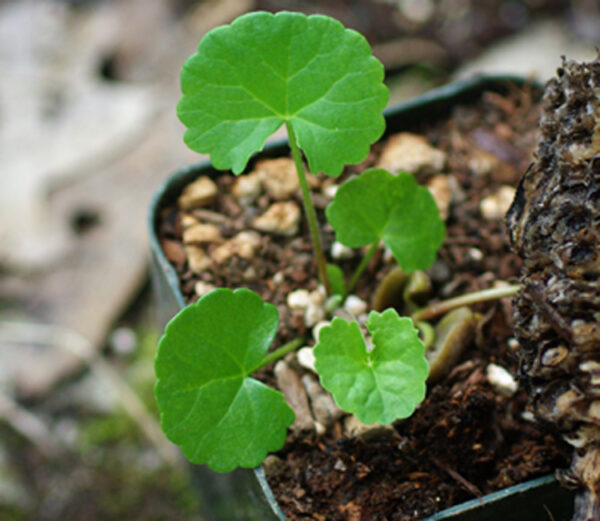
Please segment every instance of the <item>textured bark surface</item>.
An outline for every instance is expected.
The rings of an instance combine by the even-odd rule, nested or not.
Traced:
[[[515,250],[523,259],[522,289],[515,301],[515,330],[522,349],[521,372],[529,387],[534,409],[538,417],[554,425],[575,449],[570,469],[560,473],[562,484],[580,489],[574,521],[600,520],[600,61],[600,57],[593,62],[581,64],[565,60],[557,75],[547,86],[540,126],[542,134],[534,162],[524,175],[507,218],[512,243]]]

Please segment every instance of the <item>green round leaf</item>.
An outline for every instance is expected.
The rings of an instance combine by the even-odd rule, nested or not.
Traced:
[[[410,318],[400,317],[392,308],[380,313],[371,311],[367,325],[375,348],[368,351],[357,322],[348,322],[336,316],[330,325],[320,329],[319,342],[314,348],[315,364],[323,386],[329,391],[342,409],[355,415],[363,422],[388,424],[398,419],[410,416],[418,403],[424,400],[428,370],[424,347]]]
[[[324,172],[333,176],[338,175],[345,164],[358,163],[366,157],[370,145],[382,135],[385,124],[381,111],[387,103],[388,91],[382,82],[384,73],[381,63],[372,56],[370,47],[361,35],[329,17],[318,15],[308,17],[300,13],[280,12],[274,15],[266,12],[254,12],[239,17],[230,25],[212,29],[200,42],[197,53],[190,57],[184,65],[181,75],[182,98],[178,106],[179,119],[186,125],[185,143],[195,151],[210,154],[213,164],[218,168],[241,172],[252,154],[262,149],[267,137],[284,123],[289,122],[313,172]]]
[[[253,467],[260,464],[268,452],[280,449],[284,443],[287,427],[293,423],[294,415],[281,394],[249,376],[263,359],[274,337],[278,324],[278,314],[275,307],[262,301],[259,296],[247,289],[217,289],[206,295],[197,302],[183,309],[167,326],[159,345],[155,365],[156,377],[155,394],[161,414],[161,426],[167,437],[180,446],[187,458],[194,463],[205,463],[215,471],[226,472],[238,467]]]
[[[402,172],[395,176],[382,169],[370,169],[359,176],[344,183],[337,191],[334,199],[326,209],[326,215],[336,234],[336,240],[347,246],[355,248],[370,244],[380,239],[388,246],[400,266],[407,273],[419,269],[427,269],[434,261],[445,236],[445,227],[433,198],[428,189],[418,185],[411,174]]]

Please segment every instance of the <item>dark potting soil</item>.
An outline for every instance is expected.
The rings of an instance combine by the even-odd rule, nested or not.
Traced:
[[[396,422],[394,429],[366,438],[349,437],[340,418],[321,437],[312,432],[291,434],[267,472],[268,482],[289,520],[418,520],[457,503],[548,473],[567,464],[563,442],[532,420],[527,411],[527,395],[521,389],[510,397],[491,386],[485,371],[491,362],[505,368],[514,375],[518,374],[518,348],[513,341],[510,299],[473,306],[482,315],[474,338],[446,379],[429,386],[426,399],[409,419]],[[440,172],[427,166],[415,174],[422,185],[441,173],[454,178],[452,201],[446,222],[447,236],[436,263],[429,271],[434,290],[430,302],[493,286],[498,281],[515,282],[521,262],[508,248],[504,219],[483,216],[480,201],[498,194],[506,185],[515,186],[530,162],[537,139],[539,109],[530,89],[511,88],[506,96],[487,91],[475,104],[456,107],[449,118],[405,130],[424,136],[431,145],[447,154],[446,166]],[[307,228],[302,221],[300,234],[294,238],[263,234],[255,256],[249,260],[236,256],[212,269],[196,274],[190,270],[182,241],[182,212],[173,206],[163,211],[159,231],[163,247],[178,272],[181,289],[188,303],[198,299],[194,289],[198,281],[226,287],[249,287],[277,306],[280,313],[280,328],[275,346],[310,332],[304,324],[303,314],[291,311],[285,306],[288,293],[299,288],[315,289],[317,285]],[[221,195],[211,207],[188,212],[204,222],[217,223],[225,239],[249,227],[250,221],[274,202],[262,194],[253,210],[241,206],[229,192],[236,178],[225,173],[215,179]],[[368,303],[380,279],[392,268],[381,253],[375,256],[354,292]],[[375,164],[385,142],[377,143],[364,163],[348,168],[342,179]],[[316,187],[315,203],[321,218],[328,201]],[[332,230],[326,225],[323,240],[326,252],[333,241]],[[359,257],[341,262],[348,275],[359,261]],[[271,371],[263,371],[259,377],[272,385],[275,381]],[[332,181],[317,175],[316,185]]]

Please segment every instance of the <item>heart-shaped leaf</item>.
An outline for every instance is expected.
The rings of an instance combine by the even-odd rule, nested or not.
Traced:
[[[319,343],[314,347],[315,366],[320,376],[322,385],[331,392],[335,400],[341,408],[356,415],[363,422],[388,424],[398,419],[410,416],[418,403],[424,399],[428,365],[424,354],[425,350],[411,319],[407,317],[399,317],[395,310],[389,309],[381,313],[371,311],[366,327],[371,333],[374,349],[368,350],[358,324],[336,317],[329,326],[323,327],[319,333]]]
[[[260,464],[268,452],[280,449],[284,443],[287,427],[293,423],[294,413],[284,401],[283,395],[249,376],[261,363],[275,335],[278,324],[278,314],[275,306],[263,302],[258,295],[247,289],[217,289],[206,295],[197,302],[183,309],[167,326],[159,345],[155,366],[157,378],[155,393],[161,414],[161,426],[167,437],[180,446],[187,458],[194,463],[205,463],[215,471],[226,472],[238,467],[253,467]]]
[[[326,216],[336,233],[336,240],[349,247],[357,248],[381,239],[390,249],[398,263],[405,272],[428,268],[434,261],[438,250],[444,239],[445,227],[433,198],[428,189],[418,185],[411,174],[402,172],[395,176],[382,169],[370,169],[361,175],[346,182],[338,189],[333,200],[327,208]]]
[[[274,15],[266,12],[255,12],[239,17],[230,25],[212,29],[200,42],[198,52],[187,60],[181,74],[182,98],[178,106],[179,119],[188,127],[184,141],[195,151],[210,154],[213,164],[220,169],[232,169],[236,174],[241,172],[252,154],[262,149],[267,137],[284,123],[290,124],[313,172],[323,172],[336,177],[345,165],[357,163],[366,157],[370,145],[382,135],[385,123],[381,112],[387,103],[388,92],[383,83],[383,66],[373,57],[367,41],[355,31],[346,29],[337,20],[321,15],[306,16],[300,13],[280,12]]]

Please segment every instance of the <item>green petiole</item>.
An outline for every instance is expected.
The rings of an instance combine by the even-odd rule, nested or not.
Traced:
[[[301,190],[305,213],[309,227],[318,273],[319,280],[324,287],[327,295],[331,295],[331,286],[328,275],[326,265],[326,261],[322,245],[316,212],[312,200],[300,152],[296,141],[296,137],[291,124],[287,121],[285,124],[288,135],[292,156],[295,164]]]
[[[516,295],[520,288],[520,285],[510,285],[498,288],[494,288],[473,292],[432,304],[416,311],[410,316],[416,321],[422,321],[429,320],[445,313],[459,307]]]
[[[291,352],[293,352],[304,344],[306,340],[304,337],[298,337],[273,351],[264,357],[262,361],[254,368],[248,373],[251,374],[260,369],[284,357]]]
[[[368,265],[371,259],[376,251],[379,244],[379,239],[376,239],[371,245],[353,274],[347,286],[344,298],[348,296],[352,292],[361,276],[364,271]]]

